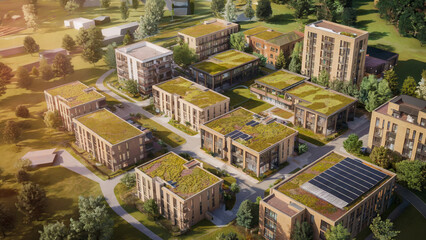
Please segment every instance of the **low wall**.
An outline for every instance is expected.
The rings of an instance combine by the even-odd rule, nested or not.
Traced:
[[[19,54],[25,53],[26,51],[23,45],[20,45],[22,46],[18,46],[9,48],[0,49],[0,56],[3,57],[7,57]]]

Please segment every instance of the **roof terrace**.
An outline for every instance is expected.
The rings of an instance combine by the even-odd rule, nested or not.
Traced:
[[[307,78],[303,76],[295,73],[284,70],[279,70],[275,72],[255,80],[255,82],[259,84],[268,86],[281,90],[300,82],[306,79]]]
[[[320,20],[320,21],[315,22],[308,25],[310,27],[322,29],[331,32],[342,35],[346,35],[346,36],[355,38],[365,34],[368,34],[368,32],[358,29],[339,24],[324,20]]]
[[[95,89],[88,86],[78,81],[77,81],[66,84],[46,90],[46,92],[53,96],[59,96],[63,98],[69,107],[73,107],[104,98],[106,98],[102,94],[98,93]]]

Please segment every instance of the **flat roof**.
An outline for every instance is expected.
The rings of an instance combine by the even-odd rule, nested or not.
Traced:
[[[98,93],[95,89],[84,84],[78,81],[77,81],[66,84],[60,86],[45,90],[48,93],[53,96],[59,96],[66,100],[66,104],[70,107],[72,107],[87,103],[98,99],[105,98],[102,94]]]
[[[383,60],[388,60],[399,55],[396,53],[392,52],[377,48],[371,46],[367,46],[367,55],[369,55],[369,56]]]
[[[223,135],[230,134],[237,130],[249,136],[248,140],[244,140],[241,138],[234,139],[239,143],[258,152],[260,152],[296,132],[295,130],[275,121],[271,121],[265,122],[266,119],[256,114],[241,107],[237,108],[237,109],[227,113],[203,125]]]
[[[288,204],[280,199],[274,194],[271,195],[266,197],[263,201],[273,207],[290,217],[295,215],[295,214],[299,212],[300,211],[296,211],[288,206],[291,204]]]
[[[27,152],[21,159],[26,159],[30,160],[32,164],[30,165],[35,166],[47,164],[53,163],[56,157],[56,149],[54,148],[52,149],[40,150]]]
[[[274,189],[286,195],[304,205],[322,214],[332,220],[335,221],[352,208],[363,199],[380,186],[385,181],[382,181],[369,189],[357,198],[358,200],[343,208],[338,207],[321,198],[310,192],[305,190],[302,186],[322,173],[339,163],[347,158],[334,152],[331,152],[307,167],[303,169],[287,180],[276,186]],[[375,166],[364,161],[358,160],[367,167],[375,169],[388,176],[388,177],[384,179],[389,179],[390,174]]]
[[[195,105],[201,108],[204,108],[218,103],[228,99],[228,98],[216,92],[202,86],[182,77],[177,77],[171,80],[157,84],[156,86],[168,92],[169,93],[176,94],[180,96],[186,101]]]
[[[156,57],[160,57],[164,55],[165,54],[172,54],[172,51],[170,50],[157,45],[146,41],[141,41],[143,42],[140,42],[129,45],[123,47],[117,48],[117,51],[132,56],[141,61],[148,60],[152,59]]]
[[[274,88],[282,90],[290,86],[306,79],[306,77],[304,77],[298,74],[288,71],[284,70],[279,70],[270,74],[255,80],[256,83],[259,83],[265,85],[270,86]]]
[[[311,109],[315,111],[326,115],[330,115],[341,109],[346,106],[356,101],[355,99],[349,97],[339,93],[324,88],[309,82],[305,82],[287,91],[287,93],[297,97],[307,102],[299,102],[298,104],[304,107]]]
[[[229,23],[230,24],[225,24],[217,20],[213,22],[205,22],[202,24],[197,25],[180,30],[178,33],[184,34],[195,38],[214,33],[227,28],[234,25],[235,24]]]
[[[166,187],[179,196],[184,199],[188,198],[194,195],[220,181],[220,179],[199,166],[191,167],[187,165],[188,161],[173,152],[170,152],[138,167],[139,171],[140,170],[152,178],[158,177],[167,183]]]
[[[195,64],[191,66],[194,68],[206,72],[211,75],[215,75],[225,71],[248,63],[259,58],[256,56],[232,49],[212,56],[205,60]]]
[[[243,34],[249,36],[257,34],[261,32],[269,30],[270,28],[262,26],[256,26],[256,27],[249,29],[243,32]]]
[[[129,123],[124,120],[113,113],[105,109],[102,109],[76,118],[75,119],[79,122],[91,130],[110,143],[114,145],[129,139],[143,134],[143,132]]]
[[[259,33],[255,35],[254,36],[254,37],[267,41],[269,40],[280,36],[284,34],[283,33],[271,30],[266,30],[268,31],[264,31]]]
[[[292,32],[286,33],[275,38],[268,40],[268,42],[279,46],[282,46],[287,44],[298,40],[304,37],[302,36],[301,36],[295,32],[293,30]]]
[[[342,35],[347,35],[343,33],[348,33],[353,35],[347,37],[357,37],[368,33],[369,32],[365,31],[351,27],[332,22],[324,20],[321,20],[307,25],[310,27],[317,28],[327,31]]]

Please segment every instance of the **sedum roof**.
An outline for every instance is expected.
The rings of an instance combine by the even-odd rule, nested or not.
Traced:
[[[122,142],[126,140],[143,134],[143,132],[130,124],[121,118],[106,109],[102,109],[86,115],[84,115],[75,119],[88,128],[113,145]]]
[[[249,36],[257,34],[261,32],[269,30],[269,28],[267,27],[262,26],[258,26],[247,30],[243,32],[244,35]]]
[[[201,108],[204,108],[218,103],[223,101],[228,98],[214,91],[213,91],[195,83],[182,77],[178,77],[173,79],[156,85],[158,87],[168,92],[169,93],[176,94],[180,96],[185,100]]]
[[[46,90],[46,92],[53,96],[60,96],[65,99],[68,106],[72,107],[87,103],[96,100],[104,98],[103,95],[94,90],[90,90],[89,87],[86,85],[78,81],[70,83]],[[85,90],[89,89],[89,91]]]
[[[308,82],[305,82],[286,92],[307,102],[299,102],[298,104],[305,107],[326,115],[330,115],[348,105],[356,101],[349,97],[321,87]]]
[[[172,152],[170,152],[150,162],[139,167],[140,170],[152,178],[158,177],[169,183],[168,188],[175,193],[184,199],[189,197],[218,182],[219,182],[219,178],[210,173],[198,166],[189,168],[184,165],[189,162]]]
[[[178,32],[195,38],[210,34],[227,28],[227,26],[218,22],[214,22],[214,23],[205,24],[201,24],[186,28]]]
[[[238,130],[253,137],[247,141],[237,140],[237,141],[247,147],[259,152],[275,144],[285,138],[296,132],[295,130],[277,122],[274,122],[267,124],[260,123],[254,126],[246,125],[248,123],[253,120],[256,120],[254,113],[243,108],[238,108],[238,109],[221,116],[221,117],[206,123],[205,126],[214,130],[224,135],[228,134],[236,130]]]
[[[303,38],[294,32],[289,32],[275,38],[268,40],[268,42],[279,46],[282,46],[300,39]]]
[[[282,70],[279,70],[275,72],[258,79],[256,79],[256,82],[264,84],[273,87],[277,89],[283,89],[288,87],[294,84],[304,80],[306,78],[297,74],[290,72]]]
[[[278,37],[282,35],[283,35],[283,33],[271,30],[267,30],[269,31],[264,31],[255,35],[254,37],[267,41],[271,39],[277,38]]]
[[[258,57],[236,50],[230,50],[223,52],[210,57],[210,58],[201,62],[192,65],[193,68],[201,70],[211,75],[215,75],[224,71],[243,65],[252,61],[258,59]]]

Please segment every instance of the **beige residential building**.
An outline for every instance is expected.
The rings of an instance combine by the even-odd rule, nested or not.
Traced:
[[[69,131],[73,131],[73,127],[72,118],[95,111],[106,106],[106,98],[92,87],[88,87],[88,86],[78,81],[73,82],[69,83],[45,90],[44,91],[48,111],[58,111],[62,119],[63,124],[65,128]]]
[[[169,152],[153,160],[143,164],[135,169],[137,183],[136,185],[138,196],[143,202],[149,199],[154,199],[158,206],[160,213],[166,218],[170,220],[173,225],[177,226],[182,230],[186,230],[198,222],[206,218],[211,219],[210,213],[220,206],[222,187],[223,180],[203,169],[203,163],[195,159],[188,161],[173,152]]]
[[[105,109],[99,110],[73,119],[76,140],[76,144],[81,148],[89,153],[100,163],[106,166],[114,172],[120,169],[136,163],[145,158],[153,148],[153,140],[152,133],[147,129],[140,130],[111,112]]]
[[[301,74],[311,77],[317,77],[323,70],[329,73],[331,80],[336,80],[347,81],[356,84],[360,84],[363,78],[366,53],[368,41],[368,32],[354,28],[324,20],[321,20],[305,26],[303,49]]]
[[[298,135],[297,131],[280,123],[276,122],[274,118],[266,118],[240,107],[206,123],[201,126],[201,147],[212,152],[218,157],[232,165],[258,177],[269,174],[267,172],[280,167],[293,153],[294,147],[294,143]]]
[[[182,77],[178,77],[173,79],[153,86],[153,92],[154,104],[157,111],[165,113],[168,116],[182,124],[189,126],[194,130],[198,131],[201,124],[225,113],[229,110],[229,105],[230,99],[225,96],[200,85]]]
[[[388,102],[379,107],[372,112],[369,135],[368,142],[368,147],[371,148],[383,146],[399,153],[405,158],[426,161],[426,101],[405,95],[401,95],[393,98]]]
[[[312,227],[314,240],[325,240],[325,233],[329,228],[340,224],[350,232],[352,240],[361,230],[369,226],[373,218],[382,213],[391,205],[395,186],[396,174],[362,160],[340,155],[334,152],[330,152],[272,188],[269,195],[260,202],[259,213],[259,233],[267,240],[289,240],[292,230],[296,223],[308,222]]]
[[[187,43],[190,48],[194,50],[200,60],[205,60],[208,56],[230,49],[230,35],[239,31],[239,25],[235,23],[230,22],[220,19],[214,19],[212,20],[204,21],[204,24],[197,25],[180,30],[178,33],[179,38],[184,42]]]
[[[172,76],[173,52],[170,50],[146,41],[143,41],[115,49],[116,55],[117,74],[120,80],[134,80],[138,82],[140,92],[143,94],[150,94],[152,90],[152,85],[156,84],[163,81],[171,78]]]

